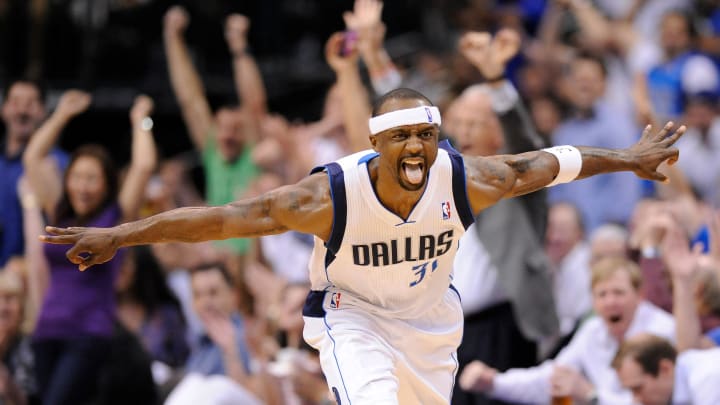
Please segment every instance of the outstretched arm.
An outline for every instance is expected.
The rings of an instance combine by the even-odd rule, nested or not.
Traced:
[[[560,173],[560,165],[556,156],[544,151],[534,151],[515,155],[502,155],[487,157],[466,158],[467,183],[469,198],[473,209],[476,213],[503,198],[508,198],[526,194],[548,186]],[[598,174],[625,171],[632,171],[639,177],[651,180],[665,181],[666,177],[657,171],[657,167],[663,162],[673,163],[678,159],[679,151],[672,146],[687,129],[682,126],[668,136],[674,125],[670,122],[656,134],[651,134],[651,126],[646,127],[640,140],[634,145],[626,149],[610,149],[591,147],[577,147],[581,155],[582,165],[580,172],[575,180],[587,178]]]
[[[185,207],[169,211],[138,221],[127,223],[111,228],[46,228],[47,232],[53,235],[41,235],[41,240],[49,243],[74,245],[67,253],[68,259],[82,270],[90,266],[109,261],[120,247],[166,242],[197,242],[242,237],[254,237],[280,233],[290,230],[313,234],[325,240],[329,237],[332,223],[332,205],[329,186],[326,175],[319,173],[306,178],[296,184],[282,187],[255,198],[242,200],[222,206],[206,207]]]

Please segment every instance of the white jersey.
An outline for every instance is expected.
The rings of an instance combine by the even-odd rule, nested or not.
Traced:
[[[327,244],[317,237],[310,263],[310,277],[313,291],[326,291],[333,294],[333,306],[351,305],[375,314],[404,319],[416,318],[438,304],[451,286],[453,261],[462,235],[473,219],[466,191],[463,158],[446,142],[442,142],[435,162],[430,169],[424,193],[407,218],[402,218],[385,207],[376,196],[366,164],[378,155],[372,150],[355,153],[323,167],[328,174],[332,193],[334,215],[332,232]]]

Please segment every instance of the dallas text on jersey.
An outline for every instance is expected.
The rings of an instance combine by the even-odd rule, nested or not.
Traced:
[[[453,242],[453,230],[449,230],[436,235],[421,235],[418,237],[406,237],[403,239],[394,239],[388,242],[378,242],[367,244],[352,244],[354,264],[360,266],[385,266],[397,264],[404,262],[410,262],[426,260],[443,255],[449,251]]]

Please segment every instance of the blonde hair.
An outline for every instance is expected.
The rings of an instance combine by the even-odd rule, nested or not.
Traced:
[[[594,288],[597,284],[610,278],[618,271],[623,271],[627,273],[631,281],[633,288],[638,291],[642,283],[642,279],[640,269],[636,263],[624,257],[605,257],[593,264],[591,268],[591,288]]]
[[[720,316],[720,278],[716,274],[716,269],[711,267],[703,267],[700,272],[697,292],[703,314],[701,315],[709,315]]]

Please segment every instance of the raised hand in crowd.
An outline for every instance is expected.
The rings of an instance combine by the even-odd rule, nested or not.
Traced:
[[[357,36],[353,39],[357,41],[357,46],[363,57],[369,65],[381,61],[376,60],[383,48],[383,43],[385,32],[385,26],[381,20],[383,4],[381,1],[373,0],[355,0],[353,11],[346,11],[343,16],[347,31]]]
[[[383,46],[386,30],[385,24],[381,21],[383,2],[375,0],[356,0],[352,11],[344,12],[343,17],[347,30],[357,42],[357,47],[366,66],[375,92],[380,95],[400,86],[402,79],[401,75]]]
[[[119,196],[119,203],[127,220],[136,219],[140,213],[140,208],[144,201],[144,190],[157,164],[157,154],[156,145],[152,134],[153,122],[150,116],[154,108],[154,101],[146,95],[139,95],[135,99],[129,113],[132,129],[131,160],[128,172]]]
[[[688,349],[713,347],[714,343],[709,339],[703,336],[697,296],[700,286],[709,282],[717,283],[717,280],[712,280],[706,276],[712,277],[711,270],[702,264],[702,245],[698,243],[691,247],[685,229],[676,221],[667,221],[661,245],[662,258],[672,278],[673,312],[676,323],[676,346],[680,352]]]
[[[57,115],[61,117],[70,119],[86,111],[91,104],[92,98],[90,94],[86,92],[78,90],[67,90],[61,97],[53,115]]]
[[[351,43],[345,55],[343,50],[348,43],[346,40],[348,33],[337,32],[332,34],[326,42],[325,49],[325,56],[326,60],[336,73],[338,90],[342,105],[343,119],[348,140],[353,152],[369,148],[367,120],[370,116],[370,104],[367,92],[362,82],[357,64],[358,56],[356,45]]]
[[[489,32],[469,32],[463,35],[459,42],[459,49],[463,56],[475,66],[480,71],[484,78],[492,83],[504,78],[505,67],[510,60],[516,55],[520,48],[521,42],[520,35],[514,30],[505,28],[499,31],[493,38]]]
[[[189,24],[190,20],[188,13],[182,6],[172,6],[166,13],[164,17],[164,35],[179,35],[183,34]]]
[[[63,129],[71,119],[87,110],[93,100],[90,94],[81,90],[71,89],[63,93],[55,110],[47,120],[40,126],[32,137],[23,155],[23,164],[27,178],[34,192],[39,205],[44,211],[52,216],[62,193],[62,185],[60,169],[56,166],[43,165],[42,161],[46,158],[57,141]]]
[[[233,60],[233,68],[236,90],[241,102],[241,110],[247,112],[247,117],[253,133],[258,132],[259,121],[267,112],[266,92],[260,71],[254,59],[248,51],[248,35],[251,21],[246,16],[239,14],[231,14],[226,18],[224,35]]]
[[[250,21],[246,16],[239,14],[232,14],[226,18],[225,25],[224,35],[230,51],[233,56],[238,56],[245,52],[248,45],[247,36],[250,26]]]
[[[187,11],[182,6],[173,6],[165,13],[163,30],[165,49],[171,85],[180,107],[181,113],[189,132],[191,139],[198,150],[203,150],[206,145],[207,137],[213,125],[213,117],[199,73],[194,68],[188,48],[183,37],[185,31],[190,21]]]

